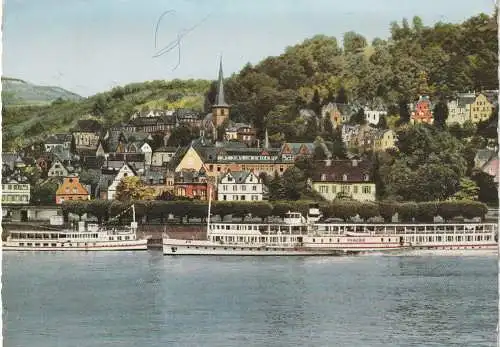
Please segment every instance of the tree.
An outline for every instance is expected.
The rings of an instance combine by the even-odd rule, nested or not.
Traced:
[[[58,188],[58,183],[51,181],[47,181],[45,182],[36,184],[32,186],[31,194],[30,199],[33,204],[55,204],[56,200],[56,192]]]
[[[152,200],[154,197],[154,191],[152,188],[146,187],[139,177],[135,176],[129,176],[123,178],[118,185],[116,189],[115,199],[123,202],[137,200]]]
[[[343,44],[345,53],[350,54],[358,53],[362,51],[367,45],[367,42],[365,38],[361,35],[355,32],[351,31],[344,33],[343,40]]]
[[[440,99],[436,105],[435,106],[433,111],[434,121],[434,125],[435,125],[442,129],[445,127],[446,121],[448,117],[448,109],[446,101],[444,99]]]
[[[314,160],[325,160],[326,158],[326,156],[323,147],[319,145],[316,145],[314,151]]]
[[[166,145],[176,147],[182,147],[188,145],[196,136],[192,131],[191,127],[186,124],[180,124],[178,127],[173,129],[169,138]]]
[[[305,190],[306,186],[306,179],[303,173],[297,168],[293,166],[288,168],[284,173],[282,179],[282,185],[284,194],[284,198],[288,200],[300,200],[301,196]]]
[[[348,100],[346,91],[344,87],[342,85],[338,90],[336,98],[336,103],[343,104],[348,104]]]
[[[399,103],[399,112],[400,122],[398,123],[402,124],[409,123],[411,115],[410,112],[408,105],[408,103],[409,103],[407,99],[401,99]]]
[[[349,122],[351,124],[357,124],[361,125],[366,124],[366,122],[364,110],[363,108],[359,108],[357,112],[352,116]]]
[[[323,121],[324,123],[324,132],[327,136],[331,137],[332,136],[334,131],[332,122],[330,118],[329,117],[325,117]]]
[[[379,121],[376,127],[380,129],[388,129],[388,126],[386,116],[382,115],[379,117]]]
[[[332,141],[332,146],[331,150],[332,156],[336,159],[346,159],[347,157],[347,150],[346,150],[344,142],[343,142],[340,129],[336,129],[333,131],[333,135],[331,139]]]
[[[468,178],[464,177],[460,179],[460,184],[457,192],[453,195],[453,199],[460,200],[467,200],[474,201],[478,200],[479,187],[477,185],[474,181]]]
[[[494,181],[494,177],[478,169],[474,169],[472,172],[471,179],[475,182],[479,189],[478,196],[478,200],[485,203],[494,205],[498,205],[498,190],[497,186]]]
[[[310,107],[315,113],[318,116],[322,115],[321,114],[321,97],[320,97],[318,89],[314,89],[314,94],[311,102]]]

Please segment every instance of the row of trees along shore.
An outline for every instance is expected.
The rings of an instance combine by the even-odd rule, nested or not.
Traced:
[[[320,202],[319,206],[324,218],[337,218],[347,221],[354,217],[358,216],[365,221],[375,217],[381,217],[387,222],[391,222],[393,216],[398,213],[399,222],[432,222],[435,216],[440,216],[446,221],[459,217],[470,219],[477,217],[484,218],[488,210],[487,206],[480,202],[464,200],[425,202],[403,202],[382,201],[374,203],[344,200],[329,202]],[[62,206],[63,213],[66,219],[70,213],[82,217],[85,213],[94,216],[101,223],[121,223],[131,220],[131,212],[123,213],[134,203],[137,220],[146,223],[152,223],[154,219],[162,223],[167,221],[170,214],[180,219],[181,223],[185,219],[198,218],[205,222],[208,212],[208,203],[201,201],[147,201],[125,202],[102,200],[92,200],[88,201],[65,201]],[[243,202],[215,201],[212,205],[211,215],[223,217],[230,215],[244,219],[249,216],[261,218],[264,222],[270,216],[282,217],[289,211],[297,211],[305,215],[313,201],[297,201],[277,201]]]

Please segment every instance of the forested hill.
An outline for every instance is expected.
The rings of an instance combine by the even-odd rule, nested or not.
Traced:
[[[431,27],[424,24],[420,18],[391,23],[391,36],[385,39],[377,38],[370,43],[360,34],[349,32],[344,35],[342,47],[336,37],[318,35],[295,46],[286,48],[281,56],[269,57],[254,66],[248,64],[226,81],[225,89],[228,101],[232,104],[232,119],[251,122],[261,131],[267,126],[271,135],[279,131],[292,139],[299,121],[298,110],[306,106],[318,112],[322,104],[331,101],[373,105],[382,104],[389,107],[390,113],[397,114],[398,106],[415,100],[421,92],[433,97],[445,98],[456,92],[487,89],[498,89],[497,67],[498,63],[497,19],[495,15],[480,14],[458,24],[438,23]],[[115,88],[109,92],[102,93],[79,102],[55,102],[49,107],[16,108],[4,110],[4,141],[11,145],[13,138],[19,135],[28,135],[31,140],[51,132],[69,129],[76,119],[90,113],[100,118],[107,124],[128,117],[134,108],[175,107],[206,108],[215,97],[215,85],[207,81],[154,81]],[[204,93],[208,97],[204,104]]]
[[[496,16],[481,14],[458,24],[438,23],[432,27],[425,26],[419,17],[414,17],[410,24],[407,20],[391,23],[391,36],[386,39],[375,38],[370,44],[362,35],[352,32],[345,33],[342,48],[338,42],[338,38],[318,35],[295,46],[287,48],[283,54],[277,57],[268,57],[255,66],[248,65],[226,83],[227,98],[234,105],[232,114],[245,118],[261,128],[265,125],[277,129],[284,129],[292,135],[297,126],[290,126],[297,115],[297,109],[307,105],[314,110],[319,110],[320,105],[337,98],[337,102],[350,102],[372,105],[383,104],[387,106],[407,103],[416,100],[421,92],[435,98],[446,98],[456,92],[490,89],[498,89],[498,45],[497,34],[498,28]],[[214,85],[208,97],[214,98]]]

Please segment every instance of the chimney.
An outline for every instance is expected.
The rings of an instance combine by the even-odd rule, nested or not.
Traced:
[[[357,167],[358,165],[358,160],[357,159],[353,159],[352,161],[352,165],[353,167]]]
[[[331,159],[327,159],[326,161],[325,159],[325,166],[329,166],[327,167],[331,166]]]

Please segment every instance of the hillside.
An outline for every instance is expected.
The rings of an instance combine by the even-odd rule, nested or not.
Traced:
[[[76,124],[77,120],[91,115],[102,121],[104,125],[108,126],[117,122],[128,119],[135,110],[153,109],[157,108],[168,109],[184,107],[202,111],[204,103],[204,94],[210,85],[210,81],[200,80],[174,80],[170,81],[152,81],[130,84],[123,87],[115,87],[110,91],[79,100],[56,100],[49,104],[23,106],[11,105],[3,108],[2,115],[4,131],[3,136],[3,144],[4,150],[11,150],[42,139],[51,133],[68,131]]]
[[[231,118],[236,121],[250,122],[256,126],[261,138],[266,127],[272,139],[292,141],[300,137],[304,129],[303,119],[299,116],[299,109],[306,107],[318,113],[322,106],[330,101],[388,107],[389,116],[409,118],[407,105],[417,99],[420,94],[427,94],[433,99],[445,100],[457,92],[498,89],[497,68],[498,64],[497,13],[491,16],[482,13],[458,24],[438,22],[433,26],[425,26],[419,17],[414,17],[410,23],[405,19],[390,24],[390,37],[384,39],[376,38],[370,43],[360,33],[345,32],[342,46],[334,36],[317,35],[285,50],[280,56],[268,57],[255,65],[248,64],[225,81],[226,100],[232,105]],[[175,80],[138,83],[116,88],[80,101],[56,101],[49,106],[11,107],[3,110],[4,128],[4,141],[8,147],[18,146],[27,141],[34,141],[51,132],[68,130],[80,118],[90,114],[102,120],[106,126],[128,118],[134,110],[146,108],[164,108],[187,107],[200,110],[215,99],[215,83],[204,80]],[[316,129],[306,129],[313,139]]]
[[[48,104],[58,99],[76,101],[81,100],[83,97],[59,87],[51,86],[40,86],[18,79],[6,77],[2,77],[2,102],[6,105],[31,105]]]

